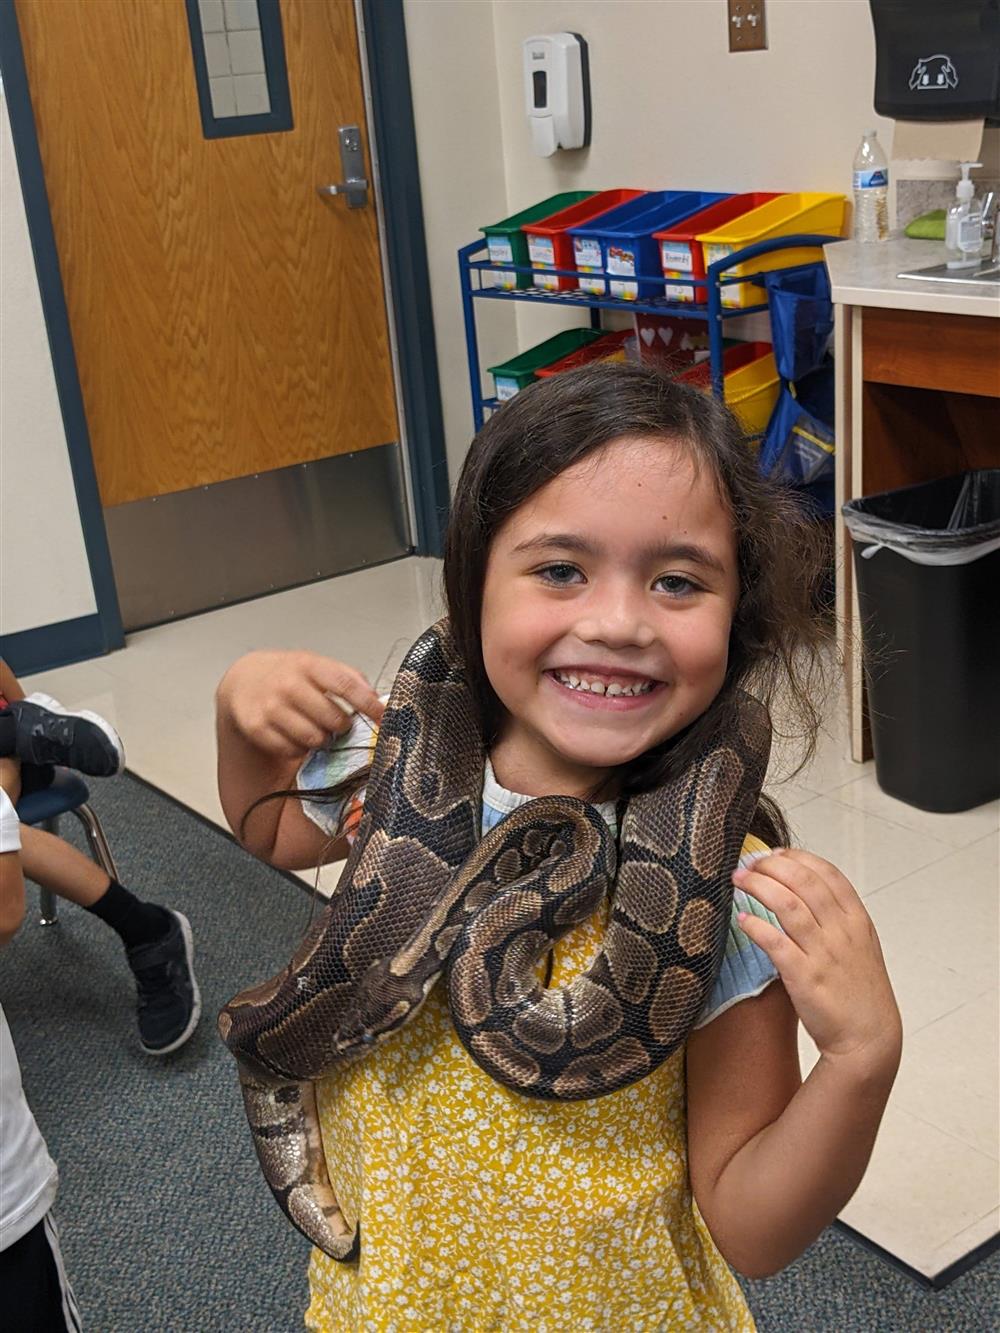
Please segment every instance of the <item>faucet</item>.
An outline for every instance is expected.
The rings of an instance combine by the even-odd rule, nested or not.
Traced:
[[[989,259],[990,264],[1000,263],[1000,201],[995,190],[991,190],[984,196],[983,209],[983,237],[991,240]]]

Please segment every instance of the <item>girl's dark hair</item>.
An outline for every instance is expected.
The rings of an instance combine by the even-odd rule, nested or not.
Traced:
[[[445,548],[444,581],[452,633],[466,666],[487,747],[496,740],[504,711],[485,673],[480,634],[484,583],[490,547],[499,528],[527,498],[574,463],[622,437],[661,439],[686,450],[697,468],[708,468],[732,517],[737,543],[739,595],[730,635],[728,667],[721,690],[706,712],[679,735],[628,763],[615,777],[616,792],[623,796],[655,787],[733,729],[738,691],[747,690],[771,708],[778,698],[806,744],[802,763],[814,747],[820,720],[815,700],[824,677],[824,650],[830,632],[815,600],[823,570],[823,540],[817,522],[787,489],[760,476],[753,448],[733,414],[716,398],[671,379],[652,365],[628,362],[599,364],[535,382],[494,413],[475,438],[461,472],[452,507]],[[771,799],[763,797],[751,830],[771,845],[787,845],[790,836],[782,812]]]

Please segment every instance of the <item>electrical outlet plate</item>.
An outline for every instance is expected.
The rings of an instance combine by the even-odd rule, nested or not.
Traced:
[[[765,9],[765,0],[728,0],[729,51],[738,51],[762,50],[767,48]]]

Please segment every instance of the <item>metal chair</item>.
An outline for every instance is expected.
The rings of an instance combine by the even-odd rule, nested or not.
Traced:
[[[100,821],[89,805],[89,791],[83,779],[75,772],[65,769],[57,769],[54,780],[49,787],[23,795],[16,805],[17,816],[22,824],[40,827],[49,832],[58,835],[60,816],[72,813],[84,827],[90,853],[94,861],[114,880],[118,879],[117,869]],[[43,887],[40,891],[40,921],[43,926],[57,924],[57,898]]]

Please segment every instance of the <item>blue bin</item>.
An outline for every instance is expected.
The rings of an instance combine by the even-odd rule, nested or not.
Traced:
[[[731,196],[724,193],[710,193],[694,191],[664,191],[648,193],[586,224],[569,230],[573,239],[575,267],[584,275],[579,280],[580,289],[594,296],[610,295],[629,300],[643,299],[661,294],[662,280],[645,282],[605,281],[604,274],[626,277],[659,274],[658,244],[653,237],[653,233]]]

